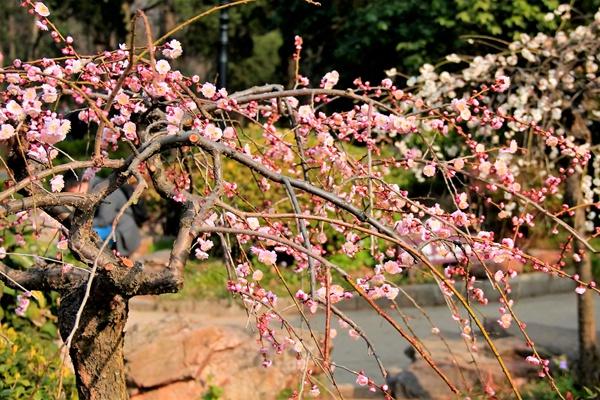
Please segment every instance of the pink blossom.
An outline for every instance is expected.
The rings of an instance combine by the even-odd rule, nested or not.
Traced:
[[[253,247],[252,246],[251,251],[258,256],[258,261],[266,265],[275,265],[277,259],[277,255],[276,252],[262,249],[257,247]]]
[[[462,210],[463,210],[469,207],[468,198],[467,194],[465,193],[460,193],[457,197],[458,208]]]
[[[55,149],[51,149],[48,151],[42,146],[34,144],[33,143],[27,153],[28,155],[38,161],[43,163],[47,163],[50,159],[54,159],[58,155],[58,151]]]
[[[393,300],[397,297],[399,293],[399,289],[392,286],[388,284],[383,284],[380,289],[382,293],[386,298],[390,300]]]
[[[494,279],[496,282],[500,282],[504,277],[504,272],[502,270],[498,270],[494,275]]]
[[[18,305],[16,309],[15,310],[15,314],[16,314],[21,317],[24,317],[28,307],[30,303],[29,297],[31,297],[31,293],[29,292],[24,292],[23,295],[18,295],[17,298]]]
[[[7,253],[5,248],[4,247],[0,247],[0,259],[4,259],[5,258]]]
[[[68,247],[68,240],[66,239],[62,239],[58,241],[57,245],[57,249],[62,250],[66,250]]]
[[[355,340],[358,340],[361,336],[359,332],[354,329],[349,329],[348,333],[351,338]]]
[[[512,321],[512,317],[510,314],[506,313],[502,315],[498,321],[497,321],[499,325],[505,329],[508,329],[510,326]]]
[[[581,285],[580,285],[575,288],[575,292],[580,295],[584,294],[586,292],[587,288],[585,286]]]
[[[130,122],[126,122],[123,126],[123,131],[125,135],[126,138],[131,141],[135,141],[137,137],[137,131],[136,124],[132,122],[128,121]]]
[[[2,124],[0,127],[0,140],[5,140],[10,138],[16,134],[15,130],[13,126],[8,124]]]
[[[317,397],[320,395],[320,391],[317,385],[315,383],[311,388],[309,392],[309,395],[312,397]]]
[[[467,103],[466,100],[462,99],[455,99],[453,100],[452,101],[452,105],[454,109],[458,112],[460,116],[463,120],[468,121],[471,117],[471,112]]]
[[[402,269],[397,262],[393,261],[388,261],[383,264],[383,268],[387,273],[392,274],[397,274],[402,272]]]
[[[432,177],[435,175],[436,169],[435,164],[427,164],[423,169],[423,175],[427,176],[428,177]]]
[[[541,361],[538,357],[532,356],[527,356],[525,361],[534,366],[538,366],[541,365],[542,362]]]
[[[63,175],[57,175],[50,180],[51,187],[51,191],[54,192],[59,192],[63,190],[64,186],[64,179]]]
[[[311,107],[307,105],[304,105],[299,107],[298,112],[298,117],[302,119],[307,120],[311,119],[314,116]]]
[[[10,100],[6,105],[6,109],[12,116],[14,120],[18,121],[22,120],[25,116],[23,109],[16,101],[12,100]]]
[[[509,249],[513,249],[514,247],[514,243],[513,239],[509,238],[503,238],[501,242],[502,244],[503,245],[509,248]]]
[[[58,94],[56,88],[52,86],[45,84],[43,86],[42,84],[43,91],[42,100],[46,103],[52,103],[56,101],[58,97]]]
[[[331,302],[335,304],[343,299],[345,291],[340,285],[335,284],[330,286],[329,295]],[[316,292],[317,297],[324,302],[326,299],[326,287],[321,286]]]
[[[325,75],[321,81],[321,86],[325,89],[331,89],[338,83],[339,79],[339,74],[338,72],[334,70],[325,74]]]
[[[199,238],[198,237],[197,242],[201,250],[206,252],[207,251],[208,251],[214,247],[214,243],[210,240],[205,240],[201,238]]]
[[[129,96],[125,93],[124,92],[120,92],[116,97],[115,95],[115,100],[117,103],[118,104],[122,106],[129,104],[130,100]]]
[[[162,75],[164,75],[168,73],[171,69],[171,67],[167,60],[160,60],[156,62],[155,68],[158,73]]]
[[[51,117],[44,117],[44,125],[40,131],[40,135],[38,139],[40,142],[48,144],[55,144],[65,139],[67,135],[71,128],[71,122],[68,120],[61,120],[57,118]]]
[[[415,261],[412,255],[411,255],[407,252],[402,252],[400,256],[400,258],[402,265],[409,266],[415,263]]]
[[[41,2],[36,2],[34,7],[34,11],[39,15],[43,17],[48,17],[50,14],[48,7],[43,3]]]
[[[518,145],[516,141],[517,140],[511,140],[510,144],[508,149],[504,149],[503,151],[507,153],[512,154],[516,153],[518,149]]]
[[[178,58],[182,53],[183,52],[181,44],[178,40],[174,39],[172,39],[172,40],[168,42],[163,50],[163,54],[166,57],[173,59]]]
[[[259,269],[257,269],[253,272],[252,277],[252,278],[254,281],[258,281],[262,280],[263,276],[264,276],[263,272]]]
[[[222,130],[211,123],[209,123],[204,129],[204,135],[208,138],[214,141],[216,141],[220,139],[223,135],[223,134]]]
[[[297,299],[304,302],[305,300],[306,302],[309,298],[309,295],[304,292],[304,291],[300,289],[296,292],[295,297]]]
[[[198,247],[195,251],[195,255],[197,259],[202,260],[208,259],[209,257],[208,253],[207,253],[203,251],[199,248]]]
[[[500,93],[506,91],[510,86],[511,81],[509,77],[503,75],[496,78],[496,82],[492,85],[492,89],[496,92]]]
[[[457,170],[462,170],[464,167],[465,163],[463,159],[461,158],[457,158],[459,159],[455,159],[453,163],[453,167]]]
[[[209,99],[211,99],[215,96],[216,92],[216,86],[211,83],[207,82],[205,83],[204,83],[201,89],[201,92],[203,96]]]
[[[226,127],[223,131],[223,137],[225,137],[227,139],[233,139],[236,137],[234,128],[232,127]]]
[[[369,382],[369,380],[367,376],[366,377],[362,371],[357,375],[356,382],[357,384],[361,386],[366,386]]]
[[[250,217],[246,219],[246,221],[250,229],[255,230],[257,230],[260,226],[259,220],[257,218],[253,217]]]
[[[546,140],[546,145],[547,145],[551,147],[555,147],[558,145],[559,141],[557,137],[553,136],[549,136]]]
[[[503,125],[504,120],[502,118],[498,117],[493,117],[495,118],[492,118],[490,125],[493,129],[500,129]]]
[[[359,250],[359,248],[356,244],[351,241],[348,241],[343,244],[341,249],[343,253],[349,256],[349,257],[353,257]]]

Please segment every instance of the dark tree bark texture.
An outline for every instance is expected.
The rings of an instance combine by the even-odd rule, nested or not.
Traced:
[[[70,354],[77,379],[77,384],[80,400],[123,400],[128,399],[126,384],[123,351],[125,328],[128,312],[128,299],[124,297],[98,285],[93,285],[91,299],[86,303],[78,327],[73,338]],[[61,335],[65,341],[74,326],[77,311],[81,304],[84,293],[84,286],[74,291],[62,295],[59,311],[59,323]]]

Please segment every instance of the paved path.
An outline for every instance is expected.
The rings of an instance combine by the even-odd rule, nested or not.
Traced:
[[[527,331],[536,343],[551,350],[574,354],[576,350],[577,331],[576,298],[575,292],[521,299],[517,303],[515,309],[518,316],[529,325]],[[388,323],[368,309],[345,312],[348,316],[361,326],[374,344],[386,368],[391,369],[403,368],[409,365],[410,359],[404,354],[407,344]],[[335,320],[331,325],[339,331],[334,341],[333,359],[337,363],[352,369],[364,369],[367,374],[379,380],[380,376],[376,363],[368,353],[364,341],[351,339],[346,331],[340,328]],[[247,318],[244,312],[239,310],[220,311],[216,309],[209,310],[201,306],[198,311],[185,313],[187,317],[200,318],[207,322],[246,325]],[[446,307],[425,307],[426,312],[446,337],[457,337],[458,331],[456,323],[451,317]],[[431,326],[419,311],[413,308],[401,310],[410,318],[410,326],[418,336],[423,338],[431,336]],[[160,317],[161,311],[136,311],[134,306],[130,318],[130,325],[149,323]],[[482,316],[495,320],[498,318],[498,303],[478,308]],[[336,377],[340,383],[352,383],[356,378],[338,367]],[[318,314],[309,318],[315,328],[322,331],[324,322],[323,314]],[[600,322],[600,308],[597,301],[596,318]],[[295,320],[295,324],[300,324],[299,319],[293,315],[289,318]],[[392,311],[400,322],[398,312]]]
[[[527,332],[535,343],[552,351],[576,355],[577,335],[576,293],[563,294],[521,299],[515,306],[516,313],[527,325]],[[363,328],[375,347],[384,365],[389,369],[406,368],[410,363],[410,359],[403,353],[408,345],[389,324],[369,310],[347,311],[347,315]],[[381,377],[374,359],[368,355],[364,341],[353,339],[337,326],[339,334],[334,340],[333,358],[340,364],[353,369],[364,369],[367,374],[374,377]],[[445,306],[424,308],[428,315],[446,337],[458,337],[457,325]],[[400,310],[411,319],[410,324],[416,335],[422,338],[431,336],[431,325],[419,311],[413,308]],[[478,308],[482,315],[495,321],[498,317],[498,303]],[[355,377],[340,369],[336,374],[339,381],[343,383],[353,382]],[[600,303],[596,304],[596,319],[600,321]],[[324,319],[319,315],[317,324],[322,325]],[[514,328],[513,333],[519,332]]]

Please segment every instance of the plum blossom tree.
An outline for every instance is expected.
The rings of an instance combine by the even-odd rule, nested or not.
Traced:
[[[361,296],[429,365],[454,394],[472,391],[451,380],[434,360],[423,343],[374,300],[387,298],[392,305],[400,291],[389,278],[410,269],[429,274],[438,284],[470,352],[479,346],[478,330],[496,358],[516,399],[520,391],[474,307],[488,302],[470,271],[470,264],[515,260],[576,282],[581,291],[598,293],[595,282],[534,258],[521,248],[519,230],[540,220],[569,235],[568,241],[592,249],[588,235],[571,226],[559,195],[566,178],[585,168],[591,156],[588,146],[569,139],[559,132],[545,129],[516,112],[484,106],[487,96],[499,96],[510,88],[509,77],[500,76],[448,104],[432,107],[420,97],[396,88],[388,78],[375,85],[357,80],[353,88],[335,89],[340,73],[330,71],[316,88],[306,87],[308,80],[299,74],[302,40],[296,37],[296,85],[291,90],[272,84],[232,93],[174,70],[168,61],[186,51],[169,35],[155,40],[142,12],[131,22],[144,32],[141,45],[134,34],[128,44],[93,55],[78,54],[74,40],[62,34],[50,21],[51,12],[43,3],[24,0],[22,5],[63,50],[64,58],[13,62],[1,70],[0,133],[7,154],[1,158],[8,177],[0,194],[0,213],[3,229],[38,235],[51,228],[58,232],[56,256],[36,258],[36,266],[19,270],[10,261],[13,252],[9,245],[0,247],[0,279],[11,287],[21,290],[19,313],[26,309],[32,291],[59,291],[61,298],[58,315],[60,331],[74,366],[80,399],[127,399],[123,355],[123,340],[129,300],[134,296],[175,292],[184,286],[183,269],[192,252],[202,260],[214,246],[222,247],[230,277],[226,286],[255,316],[264,367],[270,367],[276,354],[291,348],[304,363],[311,360],[329,381],[337,364],[330,354],[334,317],[349,334],[363,339],[379,363],[382,377],[367,376],[363,371],[354,371],[357,383],[392,398],[385,381],[387,373],[372,342],[338,306],[352,297]],[[120,215],[148,190],[177,203],[183,213],[167,267],[157,269],[109,250],[111,236],[102,242],[92,228],[94,213],[105,197],[133,178],[137,187]],[[289,298],[309,327],[308,314],[323,310],[325,321],[323,341],[313,335],[316,352],[307,345],[283,314],[275,293],[262,280],[264,270],[274,270],[283,286],[289,289],[276,258],[284,252],[294,258],[293,272],[306,277],[307,285]],[[537,180],[516,171],[522,159],[522,146],[512,137],[501,134],[493,145],[476,131],[502,132],[499,118],[525,130],[542,145],[547,145],[566,166],[559,177],[544,176]],[[533,354],[528,359],[555,389],[547,360],[538,353],[514,310],[509,288],[516,271],[493,273],[487,275],[501,298],[499,325],[506,328],[513,323],[520,327]],[[474,198],[492,199],[501,190],[523,206],[509,222],[516,232],[504,238],[484,228],[489,216],[475,214]],[[72,124],[58,108],[68,104],[94,133],[90,158],[60,162],[58,144],[66,140]],[[448,202],[423,200],[394,182],[398,174],[443,182]],[[82,178],[87,181],[102,167],[110,176],[88,193],[61,192],[65,171],[86,168]],[[353,257],[363,250],[377,264],[371,271],[353,274],[331,261],[332,252]],[[304,373],[295,396],[301,398],[304,390],[317,397],[320,389],[311,370]],[[463,148],[459,155],[441,158],[437,143],[451,138]],[[245,202],[247,191],[259,190],[270,195],[263,201]],[[63,262],[62,251],[67,247],[80,263],[75,265]],[[453,264],[442,271],[435,263],[441,258]],[[232,181],[231,167],[245,172]],[[124,157],[116,157],[119,146],[129,149]],[[248,125],[258,126],[258,133],[245,129]],[[488,393],[494,390],[482,381]]]
[[[498,170],[510,169],[513,174],[546,181],[547,193],[553,183],[565,182],[563,214],[571,216],[574,229],[580,236],[597,235],[596,225],[600,191],[600,159],[597,155],[600,144],[598,104],[599,98],[598,58],[600,26],[600,11],[590,24],[575,27],[567,31],[560,30],[552,37],[541,33],[533,37],[522,35],[519,40],[506,44],[506,50],[499,53],[475,57],[452,55],[447,57],[447,62],[467,65],[457,72],[437,71],[430,65],[424,65],[419,76],[412,78],[408,82],[416,97],[434,107],[450,101],[469,124],[470,132],[481,146],[496,146],[501,138],[512,139],[521,156],[516,164],[508,153],[493,165]],[[580,286],[578,290],[579,334],[579,351],[580,357],[578,377],[581,383],[590,387],[600,380],[597,374],[598,356],[593,294]],[[478,86],[495,79],[498,90],[489,92],[481,100],[485,107],[497,109],[497,113],[489,114],[490,123],[484,124],[470,119],[469,94],[461,95],[469,90],[478,90]],[[552,131],[563,140],[578,147],[580,154],[588,150],[594,155],[589,163],[573,167],[566,164],[561,155],[561,141],[556,138],[536,135],[530,126]],[[493,203],[492,212],[498,213],[498,220],[521,218],[529,207],[514,197],[505,195],[500,203]],[[592,261],[587,248],[576,240],[571,243],[574,251],[572,261],[576,265],[577,275],[587,281],[592,280]],[[570,7],[562,4],[555,12],[564,22],[570,18]],[[460,144],[451,144],[446,151],[454,155],[465,151]],[[521,224],[513,224],[514,233],[518,234]],[[505,75],[511,76],[510,80],[503,79]],[[562,257],[559,264],[568,259]]]

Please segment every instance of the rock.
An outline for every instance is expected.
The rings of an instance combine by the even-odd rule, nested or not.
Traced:
[[[127,333],[125,343],[125,357],[128,380],[132,395],[131,400],[141,400],[198,399],[209,390],[210,386],[216,386],[223,390],[222,398],[234,400],[241,399],[248,400],[273,398],[285,388],[296,388],[302,372],[294,351],[287,351],[283,354],[270,357],[274,364],[269,368],[262,367],[263,357],[258,353],[257,335],[237,326],[220,325],[212,326],[175,317],[171,317],[158,323],[140,328],[136,326]]]
[[[477,352],[469,353],[462,338],[450,339],[446,337],[447,347],[439,338],[433,337],[422,341],[424,345],[430,353],[437,366],[460,391],[474,395],[482,393],[482,387],[489,384],[495,391],[508,393],[510,389],[503,373],[494,355],[488,348],[486,343],[479,339]],[[457,397],[442,380],[422,358],[416,357],[413,363],[406,370],[390,375],[387,382],[397,399],[453,399]],[[527,379],[535,376],[537,369],[528,364],[525,360],[525,355],[532,354],[521,341],[513,337],[493,339],[496,347],[517,385],[523,384]],[[449,349],[453,350],[451,355]]]

